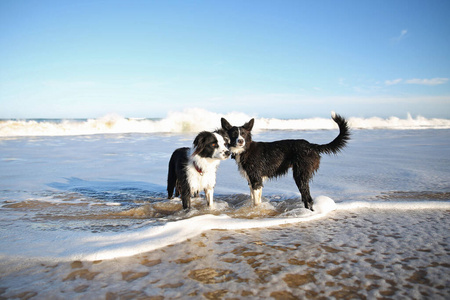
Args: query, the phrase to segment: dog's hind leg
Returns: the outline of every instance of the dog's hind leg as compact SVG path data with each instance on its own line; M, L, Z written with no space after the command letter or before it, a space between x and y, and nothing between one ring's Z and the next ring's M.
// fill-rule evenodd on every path
M304 204L305 208L309 209L313 212L313 200L310 194L309 182L310 178L308 175L299 171L299 168L294 166L293 169L293 174L295 182L301 194L302 200Z
M172 199L173 197L174 188L175 189L177 189L177 179L176 174L171 165L169 165L168 177L167 181L167 185L168 199Z
M190 187L188 183L185 183L181 185L181 198L183 206L183 209L190 209L191 207L191 192Z
M312 211L314 211L313 206L313 200L310 194L309 184L307 184L306 187L302 188L300 188L300 192L302 196L302 200L304 204L305 208L309 209Z
M181 186L179 182L178 183L178 179L175 186L175 197L179 197L181 194Z

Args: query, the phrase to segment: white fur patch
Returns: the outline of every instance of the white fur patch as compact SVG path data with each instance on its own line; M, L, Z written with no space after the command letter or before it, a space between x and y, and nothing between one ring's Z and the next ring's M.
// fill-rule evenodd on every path
M235 154L240 154L244 152L246 150L242 147L230 147L231 152Z
M220 163L220 159L206 158L201 157L198 155L190 156L188 165L186 170L188 182L191 188L191 193L200 192L204 191L206 189L214 189L216 181L216 172L218 167ZM200 174L194 166L194 162L202 171Z
M230 150L235 154L239 154L245 151L244 147L245 149L246 142L243 136L241 135L240 130L241 129L237 129L239 130L239 134L236 140L236 145L235 147L231 147ZM241 139L245 142L241 145L238 145L237 142L240 138Z
M220 146L215 150L212 158L223 160L227 159L229 157L225 154L228 150L228 148L226 146L225 140L224 139L220 134L214 133L213 133L216 138L218 142L218 146Z
M252 201L255 206L260 205L262 200L261 201L262 195L262 188L256 189L255 189L250 188L250 192Z

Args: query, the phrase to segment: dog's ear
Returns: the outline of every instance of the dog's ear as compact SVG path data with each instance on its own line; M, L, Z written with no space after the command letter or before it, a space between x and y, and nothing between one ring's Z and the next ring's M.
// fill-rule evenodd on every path
M205 140L209 133L205 131L201 132L196 136L196 137L193 143L195 149L193 155L195 155L201 152L205 147Z
M228 130L232 128L232 126L225 118L221 118L221 122L222 128L228 131Z
M254 125L254 118L252 118L249 122L245 123L242 127L248 131L251 131Z

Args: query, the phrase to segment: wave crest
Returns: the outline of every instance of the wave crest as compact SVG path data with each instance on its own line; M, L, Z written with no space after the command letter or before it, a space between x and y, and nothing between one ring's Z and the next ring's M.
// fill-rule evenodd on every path
M0 137L25 136L58 136L104 134L133 133L171 133L198 132L204 130L213 130L220 127L220 118L224 117L233 124L242 125L253 117L243 113L236 112L221 114L195 108L170 113L164 119L147 119L125 118L115 114L111 114L97 119L77 120L6 120L0 121ZM408 113L407 118L403 119L396 117L392 117L385 119L377 117L367 118L349 117L349 127L356 129L395 129L399 130L408 129L450 129L450 119L430 119L420 116L414 118ZM337 128L336 124L329 118L286 119L264 118L256 118L255 130L328 130Z

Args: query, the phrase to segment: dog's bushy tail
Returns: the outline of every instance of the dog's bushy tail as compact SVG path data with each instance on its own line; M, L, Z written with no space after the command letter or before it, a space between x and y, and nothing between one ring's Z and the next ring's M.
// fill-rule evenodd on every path
M338 154L346 145L350 139L350 130L347 121L341 116L337 114L333 113L331 118L338 124L340 132L338 136L331 142L327 144L321 145L317 145L320 153L331 154Z

